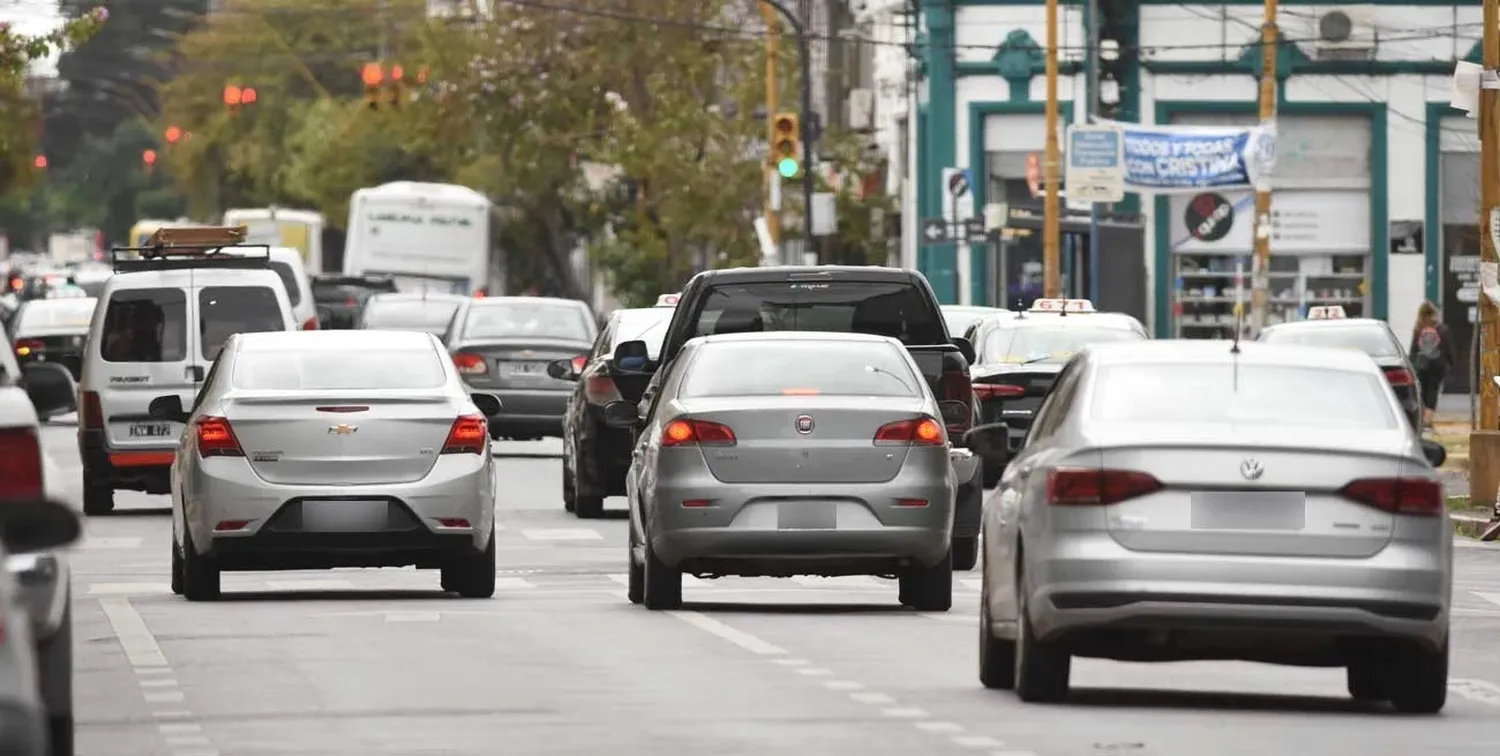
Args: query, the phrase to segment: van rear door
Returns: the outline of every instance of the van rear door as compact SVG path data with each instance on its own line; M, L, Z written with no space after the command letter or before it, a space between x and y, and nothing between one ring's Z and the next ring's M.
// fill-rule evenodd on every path
M193 357L197 378L200 382L216 358L225 341L233 334L241 333L296 330L285 294L276 286L268 283L248 284L208 285L196 289L193 303L196 326ZM184 400L184 406L192 406L192 396Z
M170 452L176 445L182 425L150 418L148 406L155 397L176 393L183 398L185 406L191 404L195 389L192 355L195 348L188 291L178 285L113 290L107 301L99 335L100 368L104 379L97 384L111 453L126 453L113 460L117 466L170 464ZM169 452L164 463L158 458L163 451Z

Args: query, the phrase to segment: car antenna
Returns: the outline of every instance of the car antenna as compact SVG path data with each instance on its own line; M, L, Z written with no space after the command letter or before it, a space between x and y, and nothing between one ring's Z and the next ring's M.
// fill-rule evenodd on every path
M1232 335L1232 342L1230 352L1232 356L1232 389L1236 394L1238 391L1238 357L1241 353L1240 342L1243 320L1243 309L1236 307L1234 331Z

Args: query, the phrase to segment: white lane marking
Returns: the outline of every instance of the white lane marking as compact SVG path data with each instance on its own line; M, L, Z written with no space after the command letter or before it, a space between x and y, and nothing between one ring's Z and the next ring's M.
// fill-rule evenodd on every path
M140 548L143 541L141 537L97 537L87 536L78 544L78 549L83 551L104 550L130 550Z
M982 590L982 579L978 578L965 578L958 581L967 589L978 592Z
M180 691L151 691L144 693L144 698L149 703L180 703L184 701L185 695Z
M927 721L914 723L918 729L930 732L939 733L954 733L963 732L965 728L961 725L954 722L940 721Z
M988 736L959 735L955 736L950 739L954 744L963 747L975 748L992 747L998 748L1004 746L1004 742Z
M865 686L861 683L855 681L843 680L830 680L822 682L825 687L831 690L848 691L862 690Z
M887 705L895 703L895 699L888 694L872 692L856 692L850 694L850 698L856 702L873 705Z
M774 664L786 666L802 666L810 664L808 660L800 658L779 658L772 660Z
M722 585L716 585L713 581L702 579L692 575L684 575L681 575L681 581L684 588L701 589L721 589ZM629 587L629 578L628 574L608 574L608 579L620 585Z
M946 613L924 612L921 615L937 621L959 624L978 624L978 616L972 615Z
M178 681L174 678L146 678L138 680L138 684L144 688L174 687L178 685Z
M100 599L100 605L123 650L131 664L136 667L166 667L168 664L155 638L139 614L132 606L126 597Z
M206 747L210 745L210 741L205 737L197 735L179 735L166 737L167 745L179 747Z
M88 583L87 592L89 596L155 594L171 594L170 583L116 583Z
M669 614L691 625L755 654L765 656L777 656L786 654L785 650L750 634L736 629L700 613L691 611L674 611Z
M1471 591L1472 594L1481 598L1500 607L1500 592L1489 592Z
M496 591L505 591L528 590L537 588L538 586L525 578L515 577L496 577Z
M924 709L909 707L898 707L896 708L888 708L882 710L882 714L887 717L898 718L918 719L930 716Z
M159 730L163 735L174 734L199 733L202 729L201 725L193 723L164 723L157 726Z
M392 623L431 622L438 622L442 619L440 613L436 612L387 612L385 615L385 622Z
M796 673L807 676L831 676L834 671L823 668L811 668L805 667L796 669Z
M152 712L153 717L160 719L186 719L192 717L192 713L184 709L174 709L172 710L158 710Z
M1450 679L1448 683L1449 690L1469 700L1489 705L1500 707L1500 685L1483 680L1471 679Z
M589 540L603 540L603 535L595 530L588 528L569 528L565 529L528 529L522 530L522 534L526 539L541 541L566 541Z
M307 579L299 580L264 581L264 585L268 590L285 592L319 590L327 591L334 590L353 590L355 586L351 581L339 579Z
M161 667L138 667L134 670L136 675L143 676L165 674L174 674L173 670L168 667L163 666Z
M795 576L791 578L792 582L806 587L868 590L875 589L886 589L888 586L868 576L846 576L825 577L817 576Z

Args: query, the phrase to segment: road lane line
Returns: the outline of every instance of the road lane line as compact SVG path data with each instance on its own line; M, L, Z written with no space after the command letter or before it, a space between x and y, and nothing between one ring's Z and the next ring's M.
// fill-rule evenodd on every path
M954 744L962 747L977 748L998 748L1004 746L1004 742L988 736L959 735L961 736L955 736L950 739Z
M883 709L881 713L885 716L895 718L918 719L923 719L931 716L928 712L920 708L906 707L891 708Z
M171 710L158 710L152 712L152 716L158 719L187 719L192 717L192 713L184 709L173 709Z
M794 670L799 674L807 676L832 676L834 671L824 668L811 668L805 667Z
M181 735L177 736L171 736L166 738L168 745L178 747L206 747L211 745L209 740L205 737L198 735Z
M1500 592L1489 592L1471 591L1472 594L1481 598L1497 606L1500 606Z
M100 599L100 605L127 658L134 667L167 667L168 664L155 638L139 614L126 597Z
M849 680L830 680L822 682L825 687L831 690L846 691L851 691L862 690L865 686L861 683Z
M138 680L138 684L144 688L173 687L178 686L178 681L174 678L157 678L149 677Z
M804 666L810 664L808 660L800 658L780 658L772 660L775 664L786 666Z
M895 699L888 694L872 692L856 692L850 694L850 698L856 702L873 705L887 705L895 703Z
M171 594L171 588L169 583L117 583L105 582L88 584L87 593L91 596L115 596L149 594Z
M945 721L925 721L913 723L916 728L924 731L942 734L947 734L963 732L966 729L958 723Z
M143 694L145 699L149 703L180 703L184 701L185 695L180 691L148 691Z
M201 725L193 723L164 723L157 726L159 730L163 735L178 734L198 733L202 731Z
M777 656L786 654L785 650L750 634L736 629L700 613L692 611L673 611L669 614L691 625L755 654L765 656Z
M604 536L595 530L588 528L568 528L564 529L526 529L521 531L525 539L541 541L603 540Z

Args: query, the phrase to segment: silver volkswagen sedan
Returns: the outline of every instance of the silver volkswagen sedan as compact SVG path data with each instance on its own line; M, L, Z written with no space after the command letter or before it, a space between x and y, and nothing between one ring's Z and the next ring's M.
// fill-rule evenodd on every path
M1346 668L1348 692L1357 699L1390 702L1399 711L1433 713L1445 706L1453 543L1442 488L1433 469L1444 453L1413 434L1381 370L1363 352L1223 341L1158 341L1088 346L1065 367L1038 411L1023 449L1012 461L985 510L979 675L985 687L1013 689L1026 701L1057 701L1068 695L1071 656L1138 661L1221 659ZM985 454L1004 443L1004 425L971 430L968 443Z
M629 598L651 609L672 609L682 604L681 576L897 575L901 603L921 610L947 611L952 599L951 537L956 479L940 409L915 362L899 342L887 337L809 332L775 332L702 337L689 342L660 379L659 391L637 404L616 401L605 407L607 423L641 428L626 485L630 509Z
M151 416L186 424L171 471L173 513L172 588L194 602L219 597L221 571L413 566L441 570L441 587L466 597L489 598L495 589L494 471L486 418L500 411L495 397L468 394L436 336L414 332L340 330L250 333L231 336L210 371L192 409L184 409L177 395L159 397L150 404Z

